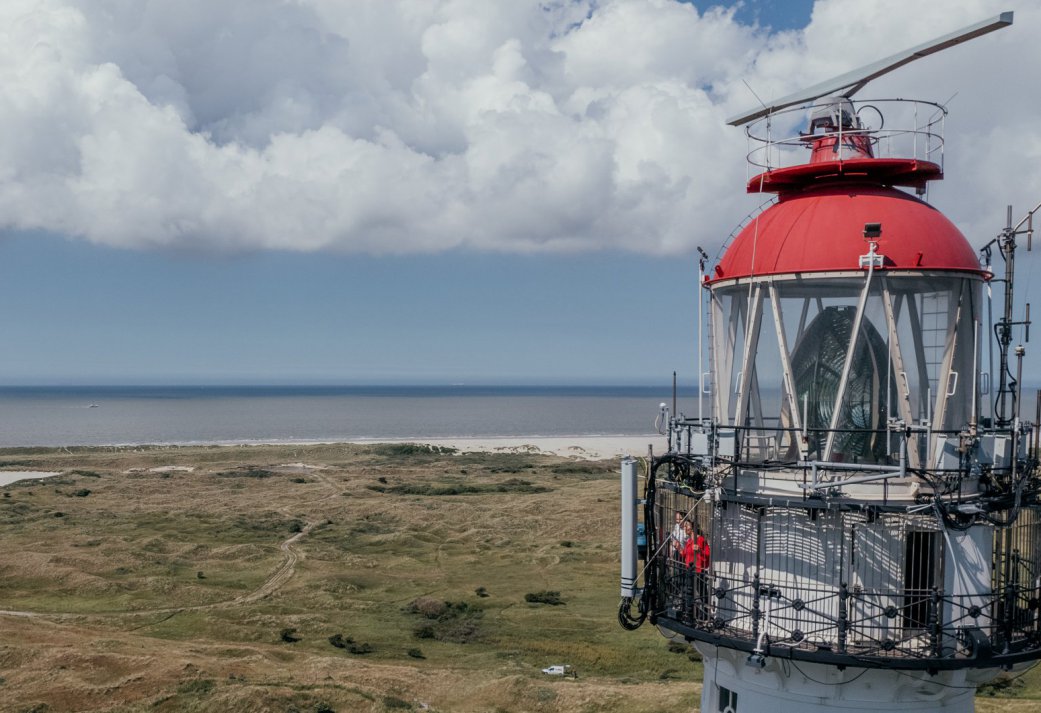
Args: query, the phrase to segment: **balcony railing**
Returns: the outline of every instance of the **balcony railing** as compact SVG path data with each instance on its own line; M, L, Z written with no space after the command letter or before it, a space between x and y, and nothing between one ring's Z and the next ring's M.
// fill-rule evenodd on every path
M712 501L681 484L665 481L657 485L648 537L647 578L650 610L655 623L687 637L749 652L844 665L934 670L1007 665L1041 657L1041 504L1025 503L1015 519L1007 512L998 514L1013 522L1004 528L977 524L971 535L948 530L931 512L872 513L793 507L748 506L717 497ZM676 512L704 534L712 556L702 573L677 558L672 529ZM983 558L972 564L973 546Z
M844 147L851 149L852 155L859 156L866 148L876 158L906 158L930 161L943 168L945 107L934 102L900 99L878 99L874 100L858 100L854 106L859 127L838 121L829 133L807 132L807 108L796 107L779 111L751 123L746 128L749 145L747 159L750 168L758 172L807 163L807 152L817 139L835 137L836 158L850 158Z

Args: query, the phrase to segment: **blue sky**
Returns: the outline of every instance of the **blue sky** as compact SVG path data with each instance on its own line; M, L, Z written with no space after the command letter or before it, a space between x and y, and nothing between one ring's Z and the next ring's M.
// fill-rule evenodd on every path
M815 64L820 42L843 42L853 66L880 53L870 34L858 45L837 35L871 8L846 0L824 2L815 33L804 34L814 3L771 0L737 2L734 14L676 13L667 0L613 0L585 11L585 2L558 3L558 27L582 27L566 36L540 35L514 5L478 4L469 15L453 18L441 3L423 33L392 14L393 3L249 2L152 3L148 14L108 2L108 15L68 4L83 23L43 24L50 42L18 35L17 13L37 13L30 1L1 8L8 55L0 51L0 76L12 101L0 103L0 213L0 384L107 383L667 383L675 369L686 384L696 381L696 244L715 255L722 238L754 204L743 196L744 136L719 120L750 103L744 80L771 97L850 67ZM913 13L906 22L885 7L875 15L908 30L893 51L937 33L930 12ZM930 10L957 26L980 15L976 2ZM955 186L948 205L969 212L989 195ZM367 45L361 22L342 10L364 6L368 25L388 32ZM250 56L248 73L224 75L223 56ZM275 61L264 63L274 27L282 43ZM1033 186L1024 185L1009 199L1025 203ZM43 61L54 71L34 75Z
M55 237L9 237L0 244L0 328L8 346L0 356L0 371L9 383L630 383L665 382L695 358L693 311L697 266L691 258L655 258L607 253L555 256L504 256L461 252L424 256L379 257L265 252L220 258L99 247Z
M95 245L54 232L6 230L0 240L0 327L7 348L0 350L0 384L81 383L667 383L673 369L693 381L697 264L689 252L663 257L644 256L615 249L579 253L518 255L460 249L428 255L382 256L320 252L255 251L220 256L198 251L130 249ZM806 23L812 2L741 2L737 17L785 29Z

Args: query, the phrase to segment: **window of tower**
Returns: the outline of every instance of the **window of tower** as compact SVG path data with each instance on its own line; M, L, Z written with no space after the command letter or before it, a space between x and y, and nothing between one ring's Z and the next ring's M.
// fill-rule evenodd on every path
M937 585L938 575L937 557L939 546L938 533L934 531L911 531L906 533L904 565L904 603L902 609L902 620L904 629L916 630L925 629L929 621L929 612L932 595L932 588Z

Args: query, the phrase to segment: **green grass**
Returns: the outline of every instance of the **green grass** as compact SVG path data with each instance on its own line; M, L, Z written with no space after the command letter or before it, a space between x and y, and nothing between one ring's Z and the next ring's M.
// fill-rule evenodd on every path
M534 484L526 480L512 478L499 483L480 483L476 484L461 482L451 484L407 483L392 486L376 485L367 485L369 489L377 492L398 495L440 496L513 493L528 494L550 492L551 488Z
M0 501L0 535L9 554L0 565L0 608L63 613L76 616L7 620L2 658L5 697L64 710L91 692L91 706L127 711L317 710L322 704L338 711L418 710L420 700L441 711L624 711L634 713L694 708L702 666L687 646L670 646L651 625L629 633L617 624L618 578L616 463L591 463L527 454L461 454L402 444L386 446L333 445L240 448L28 449L0 451L0 461L26 463L19 468L63 471L60 479L6 487ZM990 713L1003 704L1029 706L1041 701L1041 675L1035 670L1013 683L984 688L979 711ZM153 609L213 605L255 591L278 570L286 555L279 547L299 529L293 574L267 596L245 604L162 613ZM580 675L577 681L548 680L539 670L551 664L571 664ZM278 466L299 461L324 468L290 472ZM149 473L149 467L192 466L193 472ZM294 629L294 644L281 641L285 629Z

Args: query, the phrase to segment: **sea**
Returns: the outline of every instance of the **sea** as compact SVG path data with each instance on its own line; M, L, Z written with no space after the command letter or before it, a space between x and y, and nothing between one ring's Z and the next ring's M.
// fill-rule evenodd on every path
M671 386L457 386L0 386L0 447L327 442L441 438L467 438L642 435L654 433L660 403L672 403ZM697 414L696 392L680 391L678 409L692 415Z

